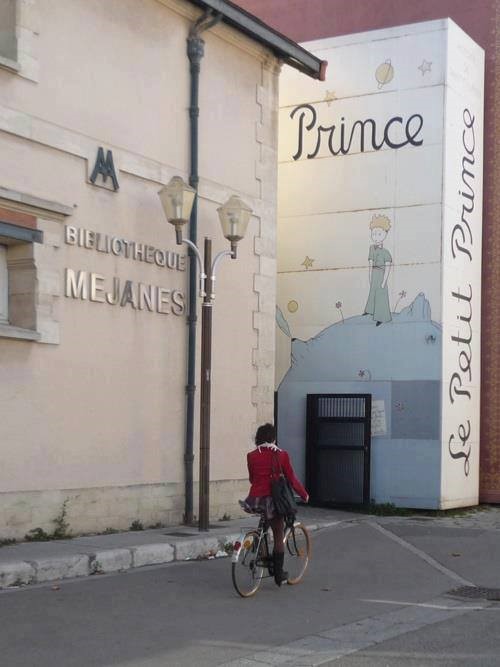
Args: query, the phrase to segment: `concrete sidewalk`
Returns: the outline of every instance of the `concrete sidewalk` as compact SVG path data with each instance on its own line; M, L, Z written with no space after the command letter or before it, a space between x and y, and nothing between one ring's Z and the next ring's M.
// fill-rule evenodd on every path
M196 527L179 526L157 529L78 537L72 539L43 542L25 542L0 548L0 588L13 587L77 577L83 577L106 573L117 572L145 566L163 564L175 561L183 561L227 556L226 546L234 542L243 530L257 525L257 517L248 516L238 519L213 523L208 532L199 532ZM300 508L299 517L311 531L335 525L343 521L359 520L362 515L336 510L321 509L304 506Z

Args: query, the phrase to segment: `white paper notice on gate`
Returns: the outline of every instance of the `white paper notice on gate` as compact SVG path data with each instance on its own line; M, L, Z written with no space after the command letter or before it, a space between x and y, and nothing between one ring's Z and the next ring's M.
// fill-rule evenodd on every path
M371 425L371 436L383 436L387 434L386 425L385 400L372 400Z

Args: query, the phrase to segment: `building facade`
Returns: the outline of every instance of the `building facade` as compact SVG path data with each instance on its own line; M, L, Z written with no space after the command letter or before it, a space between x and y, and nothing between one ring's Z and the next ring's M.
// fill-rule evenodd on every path
M437 324L436 332L428 340L436 340L431 345L443 350L442 360L446 360L445 342L452 339L455 359L450 358L450 367L446 370L446 361L436 367L436 379L441 388L442 401L432 400L432 390L422 388L419 399L408 394L388 397L389 414L377 412L376 423L381 432L372 435L372 445L383 441L384 430L393 439L398 434L406 437L404 450L400 452L385 449L385 459L372 459L371 466L374 500L413 506L445 507L455 504L474 504L478 499L486 502L497 502L500 497L500 473L497 431L500 426L496 385L497 368L499 364L499 349L496 334L496 290L491 288L498 284L497 268L495 214L498 210L498 189L500 185L500 134L498 129L500 116L499 41L500 8L497 2L487 0L475 4L473 12L468 4L460 0L444 0L438 3L423 2L413 5L406 3L392 3L381 0L369 3L361 2L354 6L342 0L314 0L304 3L299 0L284 3L280 0L267 4L258 0L242 0L241 4L266 20L276 27L304 44L319 55L329 53L329 77L320 96L302 96L302 101L311 103L318 115L316 126L326 135L330 122L325 122L324 117L341 117L346 126L341 131L349 132L348 123L353 111L347 100L355 82L367 84L361 94L370 93L358 107L356 119L375 118L378 123L380 107L376 100L388 99L392 91L399 91L394 114L403 115L408 106L407 99L411 94L412 85L408 67L413 56L422 55L420 63L421 70L415 70L421 91L413 97L414 103L422 109L424 114L432 114L435 107L434 102L424 102L425 78L433 78L441 67L438 55L424 40L410 44L412 31L429 22L432 31L436 30L437 20L450 17L459 30L485 51L485 75L470 62L458 62L455 69L451 53L447 55L448 66L453 70L452 77L463 82L474 96L474 88L480 96L484 79L484 118L479 104L475 118L484 133L484 166L477 154L472 158L468 153L459 160L459 153L451 146L460 146L460 136L444 138L442 155L447 165L446 152L451 149L462 166L462 173L468 182L468 186L460 188L460 174L453 174L457 187L450 181L449 165L439 174L433 174L442 159L431 160L420 178L407 179L403 155L409 153L406 147L398 146L400 169L396 177L397 185L390 202L382 202L380 195L389 184L379 180L391 173L381 163L368 179L362 169L351 174L339 159L335 157L335 171L331 170L330 193L333 200L331 211L358 212L366 206L375 214L386 214L394 205L393 217L387 230L384 245L391 254L391 276L387 279L389 305L387 309L390 317L411 314L413 318L421 310L426 319ZM339 292L325 295L327 287L323 285L322 297L318 291L310 301L308 310L323 312L326 307L324 303L328 300L329 318L323 317L323 324L335 322L335 315L339 322L352 323L357 314L363 319L362 311L369 300L370 283L354 275L356 266L363 266L368 277L370 262L367 255L361 263L355 252L359 239L352 236L353 227L346 224L323 236L325 243L317 249L319 260L318 269L324 268L321 262L328 246L337 256L337 263L333 262L338 280L334 283ZM474 262L477 270L481 261L481 236L483 237L482 270L473 281L468 272L470 260L468 255L463 266L455 266L454 256L465 253L455 249L447 259L444 252L446 247L445 212L450 209L444 204L442 216L432 224L430 215L425 223L414 220L419 232L405 234L403 220L395 221L394 216L402 218L404 199L415 199L414 204L445 202L444 198L452 192L463 193L466 189L469 196L466 208L470 209L473 195L475 223L472 239L467 230L467 242L474 241ZM380 380L386 376L398 382L409 374L416 377L425 372L426 365L421 358L417 338L411 344L412 354L386 365L384 373L373 373L370 365L380 365L386 353L393 357L398 351L393 338L381 346L377 360L373 353L374 337L363 344L355 341L352 331L346 345L358 345L356 355L364 348L366 355L356 359L360 375L350 389L359 393L359 380L371 382L372 378ZM329 381L346 381L346 370L350 357L332 334L340 335L340 328L332 327L311 340L319 347L326 345L325 339L330 335L332 347L323 351L328 354L322 366L317 366L320 376L310 377L304 369L307 348L299 341L292 342L292 362L300 360L292 370L296 375L305 372L304 381L323 380L330 370ZM434 289L460 293L458 299L465 302L465 289L452 288L446 277L448 272L458 286L460 280L467 289L474 284L475 318L479 317L477 307L482 298L483 305L481 318L476 320L474 326L467 320L471 313L446 313L445 302L439 297L433 306L428 296ZM279 271L278 283L288 289L290 267L283 264L289 263L293 235L285 235L285 224L280 212L280 225L278 253ZM299 299L284 295L281 306L285 311L278 316L283 326L278 336L286 337L282 330L290 329L291 336L307 340L318 331L317 320L314 332L293 333L289 323L298 317ZM443 456L439 464L422 448L423 440L430 437L429 425L441 423L440 439ZM304 126L310 134L315 134L312 120L303 109L303 117L298 110L292 120L283 112L280 128L281 134L291 134L291 124L295 121L294 132L301 116ZM373 44L365 50L364 69L359 70L356 49L352 48L351 61L344 60L343 51L348 52L348 42L369 42L371 34ZM426 494L433 494L430 490L435 473L441 478L441 488L438 502L423 501L414 487L420 483ZM451 457L457 470L462 465L463 481L447 485L446 456ZM464 418L455 433L442 427L449 418L445 410L447 402L457 411L456 417ZM285 84L281 89L290 91L281 105L292 104L288 111L299 105L300 92L292 99L294 90L304 92L304 87L293 82L288 88ZM418 265L427 267L423 274L422 289L415 292L415 284L409 291L406 286L413 283L407 271L418 271ZM406 51L399 52L391 46L390 40L399 30L401 41L406 33L409 37ZM471 496L466 490L470 485L471 474L469 453L475 453L475 493ZM431 254L440 247L443 252L436 259L437 265L441 264L441 274L432 279ZM456 327L457 322L470 328L474 342L473 362L470 359L469 333L462 335ZM353 309L353 284L357 285L366 298ZM339 276L345 267L352 267L351 285L348 289ZM301 192L307 191L310 195L309 206L321 206L324 202L314 202L314 188L308 187L303 179ZM304 281L314 281L313 265L300 267ZM387 319L379 306L377 312L382 323L375 327L376 336L380 338ZM456 121L445 118L442 127L444 135L458 128ZM411 416L412 406L416 416L424 417L424 424L403 425ZM305 442L304 429L298 429L302 460L305 468ZM316 157L315 148L307 146L304 139L303 151L312 163ZM378 61L382 53L377 47L378 38L386 39L387 55ZM425 182L442 185L442 191L433 194L425 187ZM466 372L463 386L457 387L461 400L455 401L454 384L462 381L461 372ZM476 46L463 46L462 53L475 59ZM279 372L280 363L286 369L287 357L286 351L282 359L278 358L278 385L284 375ZM291 173L294 169L282 156L281 172ZM292 188L304 208L304 200L297 188L298 180L292 180ZM446 76L440 80L446 91L457 87L452 81L447 81ZM442 243L433 243L426 229L441 235ZM474 420L467 413L469 406L459 405L464 400L474 406ZM423 298L430 307L421 309L415 300L416 295ZM407 453L416 444L416 452L412 465ZM292 137L281 136L280 140L284 146L291 145ZM279 204L279 210L290 211L290 201ZM476 223L483 208L483 233ZM376 493L388 485L396 490L392 493ZM427 132L436 125L424 121L423 133ZM427 135L423 143L436 145L436 139ZM479 438L479 391L481 395L481 429ZM421 243L427 247L419 258L417 249ZM407 472L401 464L400 456L410 464ZM484 197L481 201L481 179L484 172ZM450 368L456 361L459 369L457 374ZM405 239L413 238L412 246L405 246ZM469 97L464 93L459 96L464 104ZM290 302L295 314L285 312ZM474 164L474 173L468 170L469 160ZM383 160L372 152L371 161ZM413 445L408 439L420 432ZM406 182L411 184L411 191L404 192ZM482 359L479 363L479 347L482 341ZM350 191L356 201L348 201ZM460 233L456 227L449 230L455 234ZM282 381L286 384L291 380L290 375ZM416 363L415 373L408 367ZM371 398L380 399L375 390ZM328 274L316 274L318 280ZM291 183L290 178L284 177L284 182ZM479 288L481 273L483 289ZM433 407L440 406L436 415ZM454 43L449 35L447 43ZM303 240L297 244L303 249ZM329 137L323 136L325 145ZM326 359L331 359L331 369ZM305 405L300 408L305 415ZM324 154L318 154L323 162ZM397 391L404 390L398 384ZM409 499L407 495L413 495L414 500ZM306 270L312 275L305 277ZM470 436L475 428L475 437ZM347 375L355 370L353 366ZM411 302L405 303L412 295ZM451 395L448 391L451 382ZM425 47L428 55L424 55Z
M166 222L157 193L176 174L188 180L190 169L189 117L190 73L185 43L201 13L214 3L173 0L52 1L10 0L2 3L0 41L0 407L0 538L21 538L35 527L51 533L55 517L63 517L73 533L126 528L137 520L145 526L182 521L184 510L188 280L186 246L176 246L173 227ZM226 247L215 210L235 193L253 210L246 238L240 244L237 260L219 265L213 336L211 511L213 518L236 513L237 501L248 489L245 457L256 425L272 417L274 370L275 242L278 79L282 57L273 36L257 39L247 16L229 3L218 3L222 12L203 33L204 55L199 80L198 237L212 237L214 254ZM291 41L282 39L285 50L295 48Z
M478 503L479 445L483 91L484 53L454 22L444 19L306 43L310 49L330 63L326 82L312 86L287 71L281 80L278 197L277 381L279 438L299 461L305 458L308 489L316 502L370 502L436 509L473 505ZM371 417L369 440L360 418L360 398L369 396L362 415Z

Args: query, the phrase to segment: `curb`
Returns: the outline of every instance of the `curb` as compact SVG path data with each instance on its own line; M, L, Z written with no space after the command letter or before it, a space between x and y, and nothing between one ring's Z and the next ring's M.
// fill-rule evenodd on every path
M171 543L153 543L120 548L97 550L90 553L75 554L61 557L44 558L0 563L0 589L17 588L29 585L76 578L81 578L100 574L122 572L142 567L177 562L211 559L230 556L225 549L226 544L235 542L241 533L237 532L220 536L181 540ZM305 524L310 532L344 523L341 521Z

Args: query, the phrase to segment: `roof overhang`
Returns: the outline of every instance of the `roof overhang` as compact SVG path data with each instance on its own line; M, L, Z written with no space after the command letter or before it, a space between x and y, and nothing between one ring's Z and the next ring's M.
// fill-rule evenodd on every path
M216 15L220 15L221 21L229 25L269 48L274 54L284 62L313 78L324 81L327 62L318 58L296 43L270 27L259 19L228 0L190 0L190 2L206 10L210 10Z

